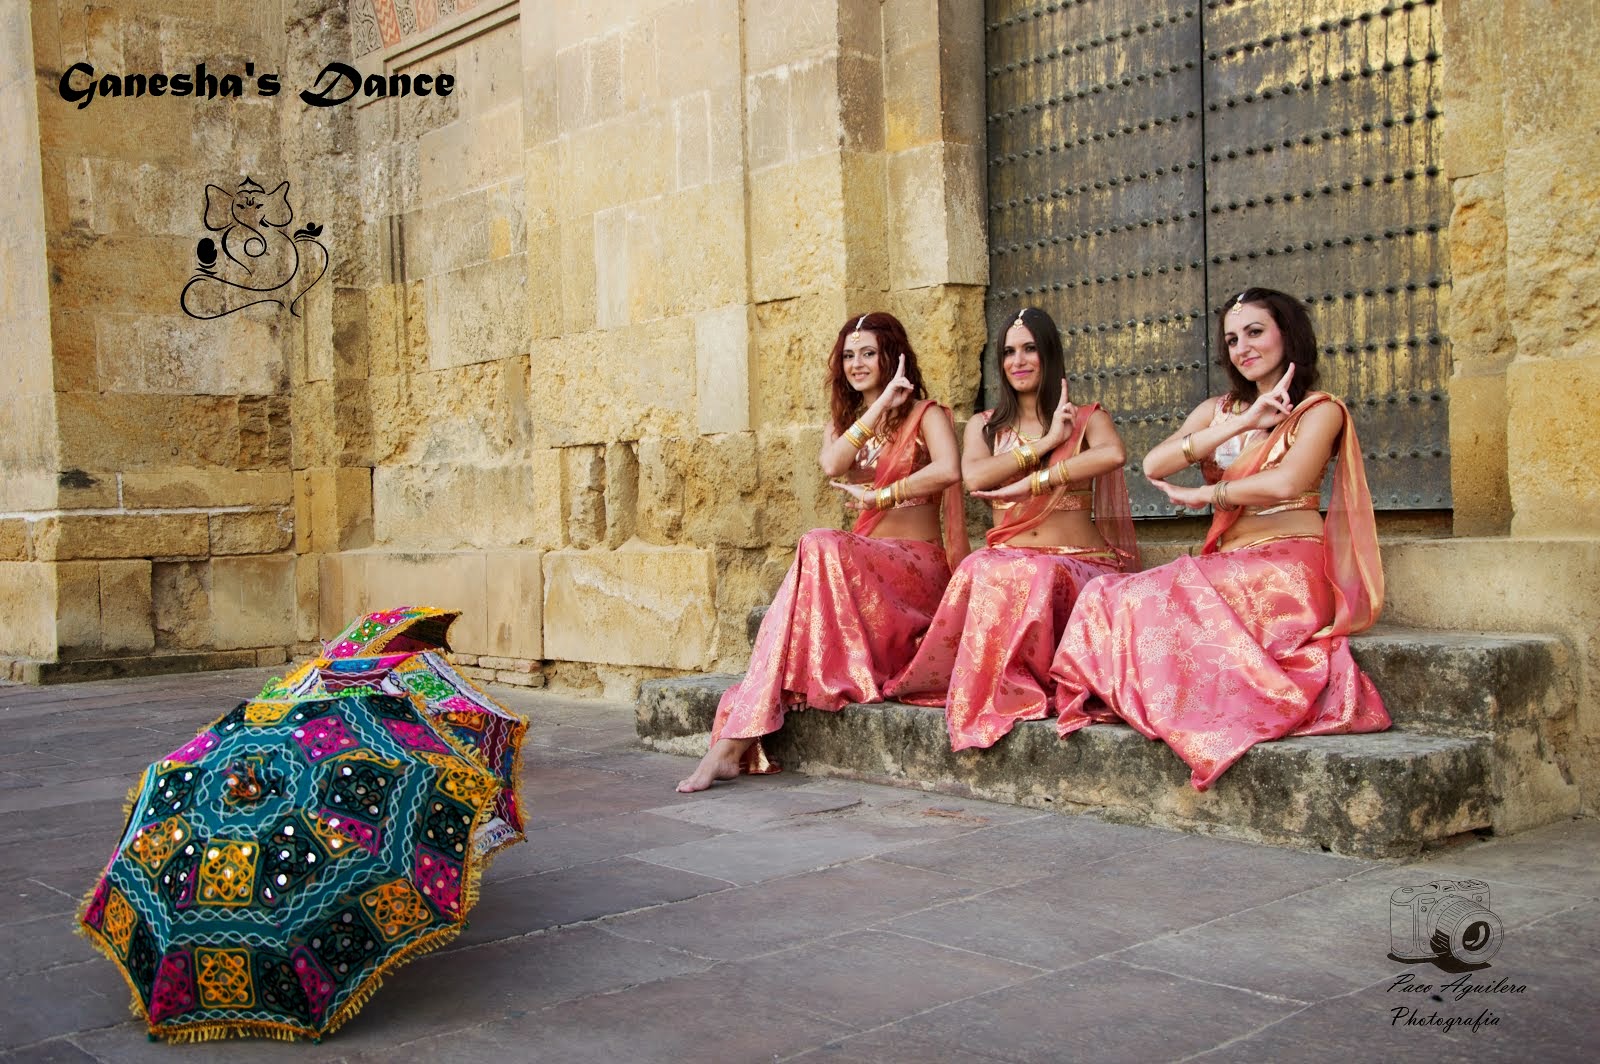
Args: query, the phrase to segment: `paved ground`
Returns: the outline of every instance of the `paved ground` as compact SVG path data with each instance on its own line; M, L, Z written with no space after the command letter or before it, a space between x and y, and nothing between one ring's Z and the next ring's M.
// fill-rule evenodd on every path
M1600 972L1600 821L1574 821L1503 840L1470 842L1402 866L1283 851L890 788L782 774L682 797L671 790L691 762L634 747L630 707L500 689L495 693L532 716L525 797L535 819L528 843L506 850L488 874L467 934L400 970L356 1018L321 1046L252 1041L174 1047L147 1043L114 967L72 932L74 912L121 825L123 798L137 770L257 688L265 671L0 690L0 898L0 1061L408 1061L715 1062L1162 1061L1595 1060L1600 1034L1593 989ZM1453 877L1485 879L1505 929L1501 953L1475 971L1390 960L1389 896L1395 887ZM1480 1018L1477 1029L1413 1024L1433 1016Z

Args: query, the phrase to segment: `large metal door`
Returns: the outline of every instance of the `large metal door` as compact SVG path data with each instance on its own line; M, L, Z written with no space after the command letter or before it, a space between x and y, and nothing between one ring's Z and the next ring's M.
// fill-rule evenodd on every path
M1224 373L1212 364L1208 309L1247 283L1283 288L1310 302L1321 341L1322 387L1346 399L1358 420L1376 504L1385 509L1449 507L1446 390L1448 351L1437 311L1449 285L1443 235L1449 212L1449 190L1439 167L1439 17L1435 3L1358 4L1343 0L1195 0L1023 2L988 0L990 335L1024 304L1048 309L1063 329L1074 398L1099 400L1113 412L1130 454L1129 483L1136 516L1170 515L1174 509L1138 475L1138 460L1205 396L1226 390ZM985 364L985 398L993 399L992 356Z

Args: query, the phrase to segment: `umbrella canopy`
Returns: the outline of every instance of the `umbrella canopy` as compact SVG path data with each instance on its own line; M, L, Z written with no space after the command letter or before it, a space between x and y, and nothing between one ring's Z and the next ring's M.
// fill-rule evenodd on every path
M492 816L480 827L474 841L481 855L526 838L519 798L522 744L528 721L495 701L463 675L448 656L448 630L460 613L426 606L404 606L366 615L354 621L325 645L323 655L307 662L284 679L270 681L257 697L262 700L290 702L364 688L409 699L436 727L450 735L502 781Z
M121 969L153 1036L193 1041L238 1034L317 1038L349 1020L394 967L455 937L475 899L482 862L471 842L475 830L491 816L501 782L403 698L365 692L293 702L246 702L143 773L115 853L86 903L80 922L91 938Z

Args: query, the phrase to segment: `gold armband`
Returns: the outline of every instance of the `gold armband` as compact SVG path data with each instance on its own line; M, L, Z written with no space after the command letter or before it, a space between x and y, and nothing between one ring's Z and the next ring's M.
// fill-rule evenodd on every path
M1187 462L1191 465L1196 464L1199 460L1196 456L1193 448L1192 439L1192 432L1183 437L1181 445L1182 452Z

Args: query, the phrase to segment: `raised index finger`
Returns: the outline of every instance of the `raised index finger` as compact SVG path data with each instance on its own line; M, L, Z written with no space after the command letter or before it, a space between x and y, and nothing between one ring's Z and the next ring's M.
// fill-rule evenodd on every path
M1291 362L1288 366L1280 380L1277 387L1282 390L1286 390L1293 377L1295 369L1295 364Z
M903 353L898 360L897 371L896 376L903 376L905 369L905 357Z

